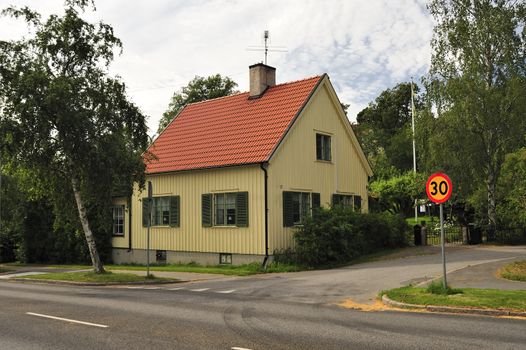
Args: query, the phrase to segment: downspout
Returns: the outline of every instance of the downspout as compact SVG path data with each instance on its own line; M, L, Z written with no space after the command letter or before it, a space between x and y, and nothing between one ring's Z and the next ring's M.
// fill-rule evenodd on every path
M264 217L265 225L265 256L262 265L263 268L266 269L267 264L269 256L268 251L269 247L268 240L268 174L267 169L268 163L260 163L260 168L263 170L264 174L264 207L265 213Z
M129 219L128 230L129 241L128 244L128 251L129 253L132 249L132 228L133 224L132 217L132 196L130 196L128 200Z

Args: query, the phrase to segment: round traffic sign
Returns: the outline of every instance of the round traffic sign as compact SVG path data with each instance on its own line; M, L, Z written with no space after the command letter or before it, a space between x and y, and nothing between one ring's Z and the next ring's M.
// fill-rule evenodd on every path
M452 191L453 186L451 181L449 177L445 174L440 172L432 175L428 178L426 185L426 192L429 199L433 202L437 204L444 203L450 198Z

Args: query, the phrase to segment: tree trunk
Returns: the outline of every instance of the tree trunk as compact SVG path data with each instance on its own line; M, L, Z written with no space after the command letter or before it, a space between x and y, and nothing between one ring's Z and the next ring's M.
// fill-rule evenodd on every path
M85 235L88 246L93 267L95 273L103 273L105 272L97 250L96 245L93 234L90 228L83 199L82 199L78 181L75 177L71 179L74 194L79 214L79 216Z
M487 182L487 201L488 231L488 235L493 238L496 228L496 176L495 172L491 166L488 171Z

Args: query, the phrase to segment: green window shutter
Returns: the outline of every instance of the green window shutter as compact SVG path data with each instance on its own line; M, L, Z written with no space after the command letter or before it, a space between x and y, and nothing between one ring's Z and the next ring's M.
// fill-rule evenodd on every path
M211 227L212 225L212 194L202 194L202 226L205 227Z
M361 210L361 197L356 195L354 197L354 211L360 212Z
M170 199L170 221L169 223L171 227L179 227L180 225L180 197L178 196L171 196Z
M320 208L321 204L320 195L320 193L313 193L311 194L312 198L312 208Z
M147 197L143 197L145 198L142 198L142 223L143 227L147 227L150 218L149 215L149 200Z
M248 203L248 192L240 192L236 193L236 225L239 227L248 227L249 218Z
M293 206L293 192L284 191L283 194L283 226L286 227L291 227L294 225Z

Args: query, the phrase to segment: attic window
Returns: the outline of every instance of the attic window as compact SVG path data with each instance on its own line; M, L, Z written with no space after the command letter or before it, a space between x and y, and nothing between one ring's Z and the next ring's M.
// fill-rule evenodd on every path
M321 134L317 133L316 136L316 154L317 160L330 161L331 161L331 137L328 135Z

